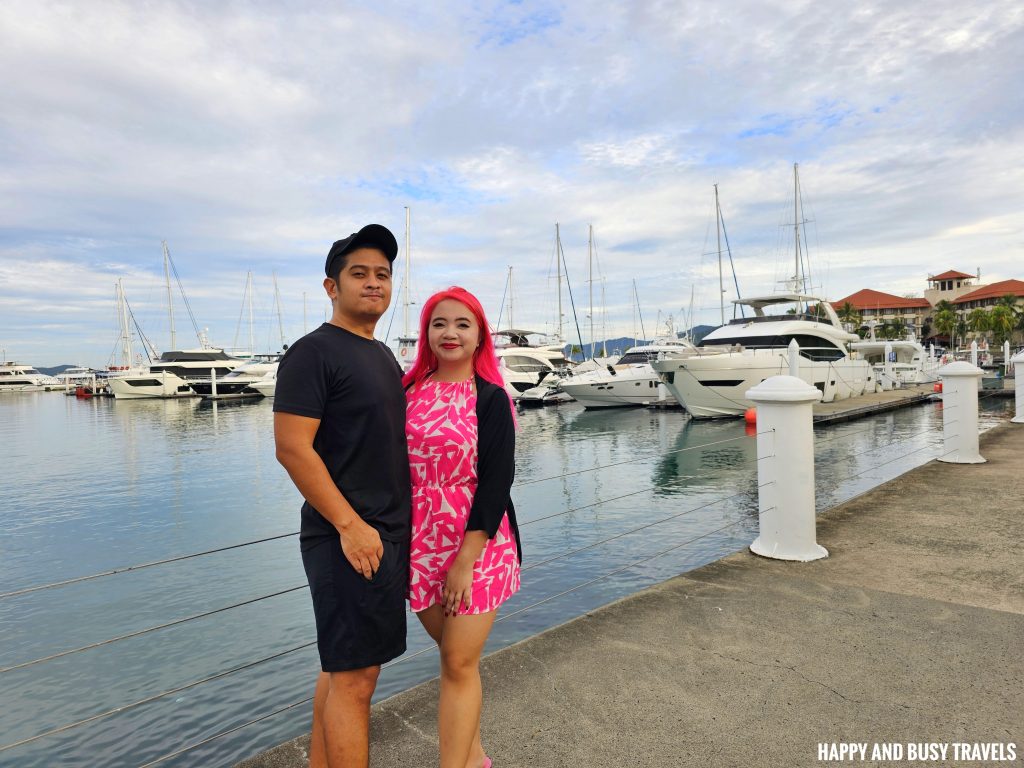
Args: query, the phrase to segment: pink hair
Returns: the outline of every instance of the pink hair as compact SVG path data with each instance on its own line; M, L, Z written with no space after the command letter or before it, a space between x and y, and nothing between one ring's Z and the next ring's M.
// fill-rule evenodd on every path
M474 354L473 363L474 372L483 379L505 389L505 383L500 371L491 333L483 308L478 299L467 290L458 286L454 286L436 293L425 301L421 314L416 356L412 367L403 375L402 384L407 388L413 384L417 384L438 368L438 362L428 343L428 330L433 311L441 301L449 299L461 303L471 311L480 329L480 343Z

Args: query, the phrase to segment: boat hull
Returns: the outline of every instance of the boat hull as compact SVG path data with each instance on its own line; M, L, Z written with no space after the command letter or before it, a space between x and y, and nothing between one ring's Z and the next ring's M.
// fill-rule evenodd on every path
M657 403L678 404L676 397L663 386L658 375L648 364L618 371L613 375L607 372L596 372L573 378L563 383L563 389L587 409L626 407L642 407Z
M108 385L115 399L166 399L188 397L196 397L197 394L186 380L172 374L163 373L157 374L150 374L112 378L108 380Z
M707 356L656 361L653 366L669 390L694 418L733 418L741 416L755 404L746 398L746 391L772 376L789 374L787 350L758 349ZM800 357L798 377L822 391L822 402L830 402L856 396L875 390L875 375L870 365L864 360L846 358L833 361L816 361Z

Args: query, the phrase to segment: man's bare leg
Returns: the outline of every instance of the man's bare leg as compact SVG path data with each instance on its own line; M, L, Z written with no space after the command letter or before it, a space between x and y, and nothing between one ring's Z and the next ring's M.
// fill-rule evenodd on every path
M328 768L323 723L324 709L330 684L330 676L322 670L318 675L313 702L313 715L309 754L309 768Z
M368 752L370 704L380 670L379 665L350 671L329 673L329 687L323 710L323 730L328 768L368 768Z

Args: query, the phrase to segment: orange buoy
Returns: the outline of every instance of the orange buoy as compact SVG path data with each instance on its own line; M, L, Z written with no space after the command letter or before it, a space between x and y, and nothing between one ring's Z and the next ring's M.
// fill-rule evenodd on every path
M756 408L752 407L746 410L744 416L745 422L748 424L756 424Z
M941 394L943 390L943 386L941 380L933 385L933 392Z

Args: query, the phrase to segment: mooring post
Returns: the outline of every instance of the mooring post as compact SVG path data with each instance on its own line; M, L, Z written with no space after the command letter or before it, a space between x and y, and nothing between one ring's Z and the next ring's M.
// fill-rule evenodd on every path
M979 368L964 361L958 361L940 368L937 372L943 383L943 425L944 451L938 460L949 463L983 463L987 461L979 454L978 421L978 384L984 372Z
M213 398L217 398L217 386L216 371L215 367L210 369L211 377L211 394Z
M1020 380L1024 377L1016 375L1016 369L1021 367L1024 372L1024 350L1011 357L1014 373L1015 403L1015 415L1011 420L1012 423L1024 423L1024 386Z
M795 376L780 375L769 378L746 392L746 397L756 404L757 426L759 537L749 546L753 553L770 558L805 562L829 556L827 550L816 543L814 480L814 457L812 403L821 400L822 392Z

